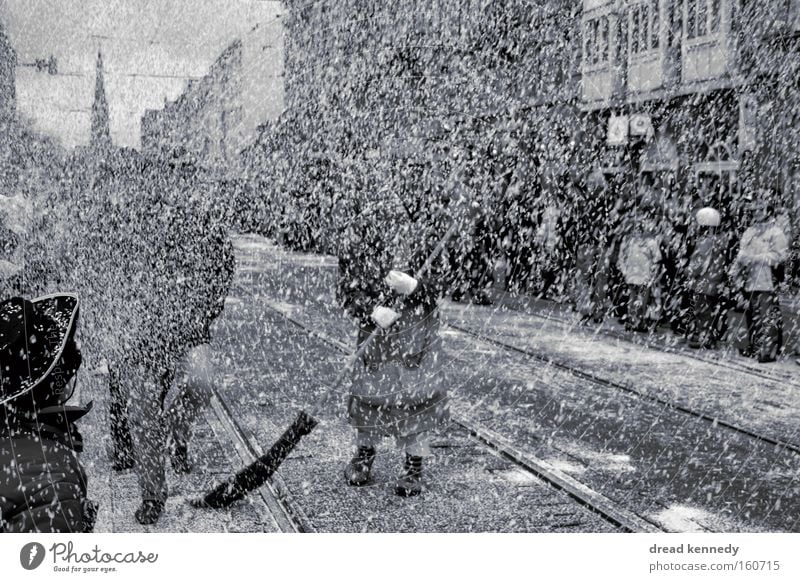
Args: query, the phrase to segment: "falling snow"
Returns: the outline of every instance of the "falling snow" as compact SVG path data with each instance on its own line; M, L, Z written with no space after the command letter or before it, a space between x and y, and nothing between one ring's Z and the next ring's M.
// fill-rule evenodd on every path
M659 2L447 0L378 3L366 9L351 1L260 3L232 15L211 0L188 2L203 19L173 14L170 34L150 25L162 13L140 2L108 4L120 27L94 14L91 42L47 29L58 3L41 1L38 27L18 1L0 7L0 350L4 373L0 387L0 531L426 531L607 532L620 527L584 506L598 500L638 530L800 532L800 228L798 2ZM228 479L279 444L300 410L322 422L233 503L212 503ZM75 343L67 330L71 311L36 299L57 293L79 297Z

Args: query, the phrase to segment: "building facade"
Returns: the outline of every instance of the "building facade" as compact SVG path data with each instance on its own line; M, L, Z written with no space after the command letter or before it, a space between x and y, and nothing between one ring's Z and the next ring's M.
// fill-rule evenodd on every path
M16 67L17 61L16 52L5 33L2 22L0 22L0 194L7 195L12 190L16 176L12 166L13 134L13 123L16 107Z
M753 178L781 190L780 210L792 215L796 224L799 206L797 179L797 94L798 4L797 0L764 0L756 3L733 0L584 0L580 24L582 34L581 101L593 139L582 145L595 163L611 176L625 176L622 181L633 182L640 176L655 184L666 197L692 197L691 204L717 206L729 224L742 229L743 200L753 195Z
M16 108L16 68L17 62L16 53L4 31L3 23L0 23L0 119L7 119L12 117Z
M479 143L510 128L549 122L552 105L575 106L578 93L576 70L579 46L575 41L576 32L559 24L576 16L580 5L572 1L531 2L522 0L500 3L484 0L434 0L422 4L408 0L371 4L365 11L363 3L352 0L328 0L317 3L288 1L286 48L286 106L291 125L301 133L297 139L316 151L345 158L380 152L380 156L416 155L449 147L448 141Z
M579 30L565 24L579 18L581 5L577 0L508 0L432 0L422 3L411 0L365 4L356 0L327 0L312 3L293 0L286 2L285 79L286 108L279 121L263 134L252 175L263 198L281 197L280 207L312 208L317 217L300 216L303 223L320 223L320 248L326 249L324 229L334 232L336 199L381 190L412 196L423 188L444 187L453 168L467 166L474 175L508 178L511 168L527 177L532 192L568 172L579 127Z
M664 208L692 209L704 204L718 206L728 224L744 229L744 199L755 176L780 189L779 211L789 216L798 232L798 108L797 88L798 0L575 0L547 1L433 0L423 4L409 0L364 5L356 0L329 0L315 2L287 1L285 69L286 111L260 141L264 151L261 167L274 168L275 179L300 197L318 187L306 177L319 174L319 167L381 167L381 160L394 160L387 171L396 171L398 158L410 163L451 156L453 150L470 149L487 159L508 146L535 181L524 186L540 198L548 188L568 206L586 194L587 177L599 168L606 176L611 197L634 197L641 180L654 184Z
M282 23L277 19L272 22L258 24L242 38L231 43L214 62L206 75L199 79L189 81L185 90L176 100L165 103L164 109L146 111L141 121L141 148L143 153L151 155L186 155L200 165L223 172L238 171L241 166L240 153L257 138L259 125L277 117L283 108L282 95Z

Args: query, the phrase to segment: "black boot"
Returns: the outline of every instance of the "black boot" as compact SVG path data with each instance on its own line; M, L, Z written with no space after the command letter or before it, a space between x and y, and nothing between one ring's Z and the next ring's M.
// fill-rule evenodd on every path
M192 465L188 457L188 450L186 445L176 445L173 450L171 456L171 462L173 469L176 474L186 474L190 473L192 469Z
M362 486L368 484L371 479L371 470L376 454L374 447L362 447L358 448L356 455L352 458L345 470L345 476L349 485L354 486Z
M143 525L151 525L157 522L164 508L164 502L157 500L144 500L135 513L135 517L138 522Z
M746 348L739 348L739 353L744 357L753 358L757 357L757 349L750 345Z
M472 303L476 305L483 306L489 306L493 304L493 301L485 291L481 291L473 296Z
M406 454L404 472L397 480L395 486L395 493L400 496L405 497L409 497L419 495L422 491L422 467L423 457Z

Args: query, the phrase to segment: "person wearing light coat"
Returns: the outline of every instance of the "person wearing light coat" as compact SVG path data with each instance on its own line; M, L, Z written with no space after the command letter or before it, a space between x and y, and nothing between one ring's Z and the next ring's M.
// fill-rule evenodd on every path
M660 310L660 301L658 283L662 258L659 238L655 232L655 224L651 218L645 217L643 221L637 222L632 233L626 236L621 245L618 260L618 266L628 287L629 293L628 313L625 326L627 330L646 331L657 323Z
M743 284L747 305L745 312L748 330L748 346L740 351L745 357L756 357L760 363L774 362L782 344L782 315L773 271L788 258L788 241L786 235L776 222L775 210L768 191L762 190L758 199L752 203L753 223L743 234L737 255L732 268L732 277Z

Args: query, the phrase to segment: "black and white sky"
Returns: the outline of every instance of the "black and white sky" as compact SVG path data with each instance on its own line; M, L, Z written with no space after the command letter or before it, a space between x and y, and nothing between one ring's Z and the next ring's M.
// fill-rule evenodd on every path
M32 120L37 129L58 139L68 149L88 142L90 111L94 91L95 65L98 49L103 53L112 138L117 145L139 147L140 118L145 110L163 107L165 99L174 99L185 87L188 79L204 76L213 61L230 42L247 34L257 24L274 23L284 11L280 2L248 0L0 0L0 19L18 55L17 96L19 113ZM25 65L52 55L58 60L58 75L52 76Z

